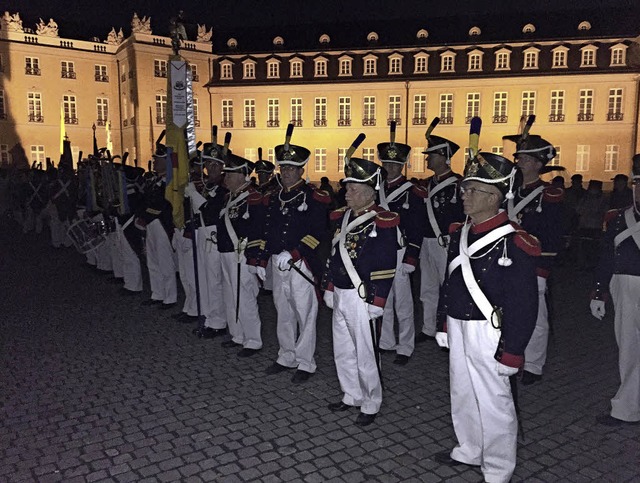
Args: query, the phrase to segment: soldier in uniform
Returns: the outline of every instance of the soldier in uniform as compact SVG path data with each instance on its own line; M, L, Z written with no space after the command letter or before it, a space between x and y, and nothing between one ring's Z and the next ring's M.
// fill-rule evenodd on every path
M56 178L50 185L50 191L51 195L50 200L52 206L50 223L51 233L51 242L53 247L57 248L61 246L67 247L71 246L71 241L67 235L71 222L75 217L77 201L77 194L78 190L77 181L71 168L61 164L58 169L58 174Z
M602 249L600 261L595 273L595 289L592 294L591 311L594 317L601 319L605 316L605 306L610 294L615 312L614 329L619 351L619 371L621 382L619 389L611 402L611 411L596 418L599 423L610 426L617 426L640 423L640 335L640 153L633 157L632 177L633 181L633 203L630 207L612 210L606 216L607 228Z
M451 237L448 250L447 275L441 292L436 340L441 347L449 348L451 415L458 444L454 448L434 455L437 462L452 466L463 464L480 467L486 482L509 482L515 468L517 444L517 417L509 381L523 366L525 348L534 329L538 304L535 256L541 253L537 240L508 219L506 211L499 209L515 184L515 169L513 163L502 157L491 153L479 153L467 165L460 190L467 222L453 224L449 231Z
M381 166L363 159L351 158L356 141L345 157L345 175L347 207L332 212L330 218L337 228L334 235L332 253L328 261L323 283L325 304L334 311L332 316L334 358L339 381L344 395L340 401L329 403L328 408L332 411L345 411L353 407L360 407L360 413L355 421L356 425L365 426L373 423L382 403L382 383L377 344L377 320L383 315L385 304L393 283L397 258L400 217L395 213L384 210L375 203L376 191L384 180L385 172Z
M204 144L201 156L207 172L207 176L203 193L199 192L194 184L189 184L185 192L191 199L195 215L200 221L197 233L197 244L199 273L204 275L204 286L200 286L202 313L205 317L204 325L193 332L200 337L207 339L211 339L226 333L227 324L226 311L226 304L231 304L232 300L224 300L221 255L218 248L217 229L217 222L229 191L223 185L223 175L224 161L230 151L227 146L218 144L215 134L213 142Z
M262 158L262 148L258 147L258 160L255 164L255 172L258 178L258 191L264 195L269 191L272 191L278 189L278 184L277 179L274 175L275 169L275 165L271 162Z
M303 179L304 167L308 161L310 153L308 149L290 143L294 124L289 124L284 144L275 147L276 162L279 168L281 188L265 196L266 215L263 234L264 246L260 253L256 274L265 281L267 264L271 260L273 279L273 298L277 314L277 332L279 347L277 360L265 370L267 374L275 374L291 369L297 369L292 379L292 383L304 383L316 370L315 355L316 341L316 321L318 309L318 300L316 290L316 279L321 277L322 264L318 256L317 249L327 229L327 216L330 200L328 193L318 190Z
M135 226L136 215L143 211L144 193L144 184L142 180L144 170L138 167L124 164L123 168L126 182L126 195L128 209L118 217L117 223L118 237L118 245L122 258L122 276L124 283L121 293L128 295L133 295L141 292L143 288L142 271L140 257L143 253L144 239L144 232Z
M382 320L382 327L379 347L383 351L396 351L394 364L406 365L413 353L415 342L415 326L410 274L414 272L419 259L419 255L424 235L424 227L426 190L415 185L402 175L402 171L408 159L411 146L395 142L395 122L391 122L391 141L377 145L378 156L388 175L379 192L379 205L384 209L398 213L400 217L400 227L402 235L401 248L398 252L396 271L391 291L388 296ZM396 315L398 322L398 337L397 344L394 328Z
M167 162L167 150L165 145L157 142L153 160L155 176L149 183L145 192L144 208L135 221L137 227L146 232L145 248L151 288L151 299L143 302L143 305L161 305L167 309L174 307L177 302L176 260L171 241L173 237L175 227L173 222L172 205L165 197Z
M240 357L251 357L262 348L261 329L261 322L258 311L257 297L259 288L256 276L250 272L248 263L255 266L263 232L264 212L261 194L251 185L249 177L254 168L254 163L232 153L226 156L224 170L225 174L224 183L229 193L217 222L217 240L221 258L223 285L227 324L231 338L221 343L224 348L243 347L237 354Z
M563 247L563 237L565 230L563 226L564 214L563 198L565 191L561 188L554 187L540 179L540 175L555 169L565 169L560 167L546 165L556 156L556 150L549 142L539 136L529 135L527 127L521 135L506 136L502 139L514 141L518 147L514 154L518 170L522 173L523 185L516 190L513 198L508 200L507 206L509 218L518 223L529 233L540 240L543 255L537 259L538 289L539 296L538 315L535 331L527 348L522 383L526 385L533 384L541 379L544 365L546 360L549 329L548 310L545 297L547 290L547 280L550 274L555 257ZM534 121L529 120L528 127Z
M449 237L448 228L452 223L462 221L464 217L462 205L457 193L461 176L451 170L451 157L460 149L456 143L431 133L438 123L440 119L435 117L425 135L428 145L422 153L426 155L427 167L435 173L426 182L427 195L425 199L426 221L421 250L419 255L421 279L420 288L420 297L423 307L423 322L422 329L416 339L417 343L435 339L436 331L436 318L440 288L444 280L446 269L447 246Z

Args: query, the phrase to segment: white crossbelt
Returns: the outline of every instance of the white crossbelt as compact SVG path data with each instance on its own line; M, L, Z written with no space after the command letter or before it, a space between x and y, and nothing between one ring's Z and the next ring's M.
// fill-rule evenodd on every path
M452 184L458 181L456 178L452 176L437 184L434 188L429 190L428 198L424 200L426 205L427 210L428 220L433 231L436 239L440 240L442 233L436 219L435 214L432 203L432 197L440 191Z
M449 274L459 266L461 267L463 279L472 299L483 315L485 319L489 321L496 327L493 323L493 318L496 313L496 311L482 291L475 278L470 262L471 256L490 244L499 240L509 234L515 232L515 228L509 224L495 229L475 242L470 246L468 246L468 233L471 227L470 223L463 225L460 240L459 254L449 265Z
M380 190L380 205L386 210L390 210L389 204L395 201L404 193L413 186L413 182L407 181L393 191L387 196L385 195L384 190Z
M632 237L639 249L640 247L640 221L636 221L634 214L634 207L630 207L625 211L624 215L627 228L618 234L614 239L614 246L616 247L620 245L626 238Z
M517 221L517 215L534 199L544 190L545 186L541 185L536 188L524 198L514 206L513 199L508 199L508 214L509 218L513 221Z
M249 192L245 191L236 198L229 201L224 211L224 218L225 226L236 252L239 259L243 253L246 246L246 239L241 240L239 239L235 230L231 222L229 215L229 209L237 205L242 201L249 196Z
M58 180L58 182L61 186L61 189L51 198L54 200L58 198L62 193L64 193L68 196L69 196L69 192L68 192L67 188L70 184L70 181L67 181L67 182L63 184L61 180Z

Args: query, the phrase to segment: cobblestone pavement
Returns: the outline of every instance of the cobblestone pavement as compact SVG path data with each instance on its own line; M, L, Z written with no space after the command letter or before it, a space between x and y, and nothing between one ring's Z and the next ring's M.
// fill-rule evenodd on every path
M479 469L440 466L430 457L455 443L449 412L447 355L431 342L418 345L408 366L392 365L392 355L382 356L386 387L382 409L374 424L362 429L353 424L357 411L333 414L325 406L341 397L332 357L329 310L320 309L316 373L305 385L291 385L291 372L266 377L263 371L276 358L275 313L271 299L261 296L259 302L263 321L264 349L252 358L238 359L234 349L222 349L219 340L200 340L190 333L193 326L176 323L166 311L139 305L144 296L120 296L120 286L92 268L73 249L50 249L44 236L22 235L11 237L5 220L0 226L0 481L133 481L396 482L479 481ZM597 425L593 417L607 410L618 383L617 355L610 313L602 323L590 317L588 307L589 275L561 268L554 283L555 328L544 379L536 385L520 388L524 435L520 444L514 482L640 481L640 427L610 428Z

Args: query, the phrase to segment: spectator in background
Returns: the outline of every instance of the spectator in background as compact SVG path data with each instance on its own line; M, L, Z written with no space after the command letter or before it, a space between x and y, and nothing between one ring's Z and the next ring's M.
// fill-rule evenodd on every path
M633 190L628 185L628 176L621 174L617 174L613 179L613 190L609 196L609 209L618 209L625 208L633 204Z
M551 184L553 187L565 189L564 183L564 179L562 176L558 175L559 176L556 176L552 179Z
M579 268L585 270L593 269L597 261L599 250L599 244L603 229L604 216L607 210L607 199L602 190L603 182L598 180L590 180L587 191L577 205L576 210L578 217L578 234L580 242L578 246L578 258Z

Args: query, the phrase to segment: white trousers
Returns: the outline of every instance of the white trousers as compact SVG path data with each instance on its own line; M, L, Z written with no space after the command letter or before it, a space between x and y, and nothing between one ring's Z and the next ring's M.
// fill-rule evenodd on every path
M549 330L548 310L545 298L545 294L547 289L547 279L539 276L537 277L538 285L538 310L536 324L533 334L525 350L525 359L524 370L538 375L542 374L547 355L547 350Z
M450 349L450 374L451 414L458 445L451 451L451 458L467 464L480 465L486 482L508 482L513 474L516 463L517 441L517 418L508 377L499 375L497 371L498 362L493 358L500 338L500 331L493 328L490 322L484 320L464 321L447 317L448 338Z
M146 226L146 242L147 264L150 278L151 294L151 299L161 301L165 304L177 303L177 291L176 268L175 254L173 250L168 236L164 228L159 219L155 219Z
M396 270L394 280L384 308L380 341L380 348L384 350L395 350L400 355L411 356L414 350L415 342L415 327L413 301L410 276L404 273L401 268L405 250L398 250ZM398 320L398 339L397 344L394 328L396 315Z
M53 247L58 248L62 246L68 247L72 245L72 240L66 235L70 225L69 220L60 221L57 208L52 202L47 206L49 213L49 222L51 237L51 243Z
M113 238L108 235L107 234L106 241L99 246L95 249L96 265L98 269L105 272L109 272L113 269L112 265L111 252L112 250Z
M234 342L242 344L244 348L255 349L262 349L261 328L261 321L259 316L257 300L259 286L257 277L249 272L244 255L242 255L239 265L236 252L221 253L224 299L229 332ZM238 292L237 274L240 269L240 283ZM238 313L236 318L236 304L239 295Z
M640 276L614 274L611 281L610 286L615 312L614 328L619 351L619 368L621 384L615 396L611 401L611 416L620 420L633 422L640 421Z
M118 233L118 246L119 246L122 259L122 277L124 280L124 288L130 291L137 292L142 291L143 287L142 273L140 260L138 256L132 248L123 231L121 226L118 223L117 227Z
M197 316L198 314L194 263L193 254L193 243L191 239L184 237L184 230L175 230L172 244L177 256L179 277L185 293L185 300L182 311L191 316ZM202 294L202 287L206 287L206 281L200 265L199 268L199 274L200 290ZM202 312L202 299L201 301L201 314Z
M232 300L225 302L223 291L223 285L221 256L216 244L216 226L198 227L197 234L198 260L199 272L204 275L204 282L206 285L201 288L201 295L202 313L206 317L204 325L209 328L216 329L223 329L227 327L227 322L225 308L225 303L232 303Z
M421 280L420 291L420 297L423 307L423 322L422 333L433 337L436 333L436 319L440 288L445 278L447 257L447 249L439 244L437 238L423 238L423 241L419 257L420 261Z
M279 345L277 363L284 366L294 368L312 373L317 369L314 356L316 345L316 321L318 309L318 301L315 288L293 268L283 271L278 268L272 256L273 290L273 298L277 314L277 334ZM300 260L294 265L312 280L313 275L304 262Z
M273 290L273 265L272 260L270 257L269 260L265 270L266 274L265 279L262 284L264 290Z
M375 414L379 412L382 401L382 387L376 364L368 312L365 304L359 296L356 289L344 289L334 288L333 327L333 339L334 357L337 373L341 388L344 393L342 401L346 404L360 407L361 412L367 414Z

